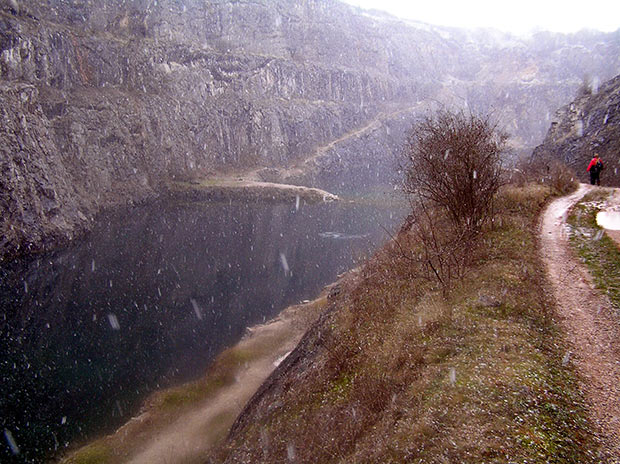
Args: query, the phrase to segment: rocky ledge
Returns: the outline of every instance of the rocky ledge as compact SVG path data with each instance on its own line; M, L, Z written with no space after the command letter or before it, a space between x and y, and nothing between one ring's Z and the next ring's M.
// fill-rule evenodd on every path
M307 203L313 203L337 201L341 198L336 195L321 189L294 185L262 181L240 177L234 178L224 178L197 180L170 183L167 188L173 198L195 201L200 200L215 200L224 199L244 201L271 201L294 202L303 201Z
M555 159L565 163L574 170L581 181L588 182L589 178L586 168L594 153L598 153L602 158L605 168L601 176L604 185L620 186L620 174L617 168L620 158L620 75L602 84L599 88L585 87L577 98L571 103L560 108L556 113L546 137L542 144L534 150L532 158L547 161Z

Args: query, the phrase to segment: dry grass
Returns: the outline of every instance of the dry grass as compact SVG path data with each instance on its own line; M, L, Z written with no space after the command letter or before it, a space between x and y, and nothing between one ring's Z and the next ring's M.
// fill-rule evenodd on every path
M537 157L535 158L531 157L520 161L516 169L512 170L509 174L511 183L521 186L521 187L533 182L540 183L548 186L560 194L567 194L575 190L578 185L578 178L575 172L564 163L556 159L543 158Z
M497 220L485 232L461 283L443 295L429 280L411 278L410 263L385 249L365 266L358 286L341 294L332 313L320 328L321 337L308 368L290 371L281 381L275 405L257 415L212 457L212 462L226 462L421 463L485 462L572 463L596 462L597 440L590 434L571 368L562 365L564 343L553 321L551 303L546 294L544 272L536 250L536 218L551 194L550 188L530 184L521 189L506 187L499 195Z

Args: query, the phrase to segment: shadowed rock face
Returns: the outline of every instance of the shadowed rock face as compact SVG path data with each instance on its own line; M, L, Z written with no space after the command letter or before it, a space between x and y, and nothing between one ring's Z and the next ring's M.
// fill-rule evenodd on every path
M160 193L167 181L205 176L211 173L268 168L275 180L341 190L362 189L394 178L394 161L413 118L438 104L491 112L514 135L514 147L524 150L537 144L548 124L545 116L570 98L585 73L608 79L620 69L618 34L583 33L570 36L541 34L527 41L488 31L474 33L398 21L392 17L366 13L333 0L242 0L238 1L174 0L0 0L0 152L0 257L35 250L72 237L86 228L95 212L115 205L141 201Z
M554 120L542 144L534 150L533 159L540 158L547 160L556 159L563 161L575 171L582 182L589 182L589 176L586 169L594 153L599 153L606 169L601 173L602 185L620 186L620 174L617 168L620 161L620 76L617 76L589 93L583 94L569 104L562 107L556 112Z

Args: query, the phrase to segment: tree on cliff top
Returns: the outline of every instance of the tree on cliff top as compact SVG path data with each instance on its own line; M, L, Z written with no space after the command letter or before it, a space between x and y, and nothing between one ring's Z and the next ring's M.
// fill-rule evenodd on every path
M435 116L430 116L415 124L405 146L404 191L430 206L444 210L456 227L479 229L490 218L493 197L501 185L501 156L505 149L506 135L502 133L486 118L460 113L442 112Z
M440 112L415 124L405 146L402 167L405 175L403 189L411 197L412 211L399 236L398 248L406 255L417 275L438 281L445 290L450 287L452 280L461 276L473 254L479 232L493 218L493 199L502 182L501 156L504 151L507 137L485 118L461 113Z

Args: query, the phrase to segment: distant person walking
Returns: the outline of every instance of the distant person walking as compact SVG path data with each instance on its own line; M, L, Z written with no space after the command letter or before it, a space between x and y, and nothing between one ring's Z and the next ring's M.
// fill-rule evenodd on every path
M586 170L590 173L590 179L591 185L595 185L595 184L600 186L600 173L603 168L603 164L598 154L599 153L595 153Z

